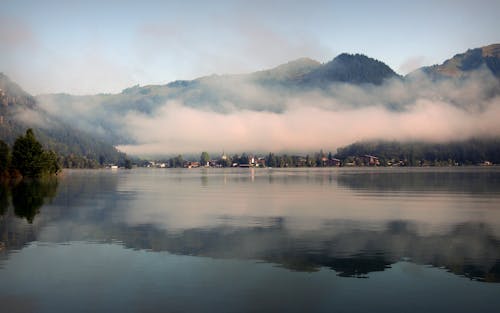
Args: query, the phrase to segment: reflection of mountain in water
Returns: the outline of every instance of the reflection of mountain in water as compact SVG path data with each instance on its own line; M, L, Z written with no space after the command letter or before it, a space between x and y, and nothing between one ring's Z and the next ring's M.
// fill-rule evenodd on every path
M290 227L287 217L253 217L257 222L238 227L221 224L210 227L192 227L172 232L150 224L129 224L119 217L125 209L120 205L134 197L134 193L120 191L117 176L92 174L76 176L63 180L58 193L50 205L45 205L35 220L31 224L13 214L13 210L3 209L4 214L0 218L0 240L9 251L33 241L58 242L82 241L103 242L118 242L127 248L154 251L167 251L174 254L221 258L230 258L259 260L272 263L296 271L315 271L323 267L331 268L341 276L354 277L365 277L370 273L384 270L400 260L410 260L415 263L443 267L455 274L486 282L500 282L500 241L498 230L487 224L476 222L449 225L445 228L427 232L420 231L426 226L419 222L392 220L373 228L362 221L333 219L327 220L315 230L300 230ZM477 192L494 192L500 188L487 186L474 180L477 174L459 173L436 173L435 180L426 178L417 173L403 176L391 181L392 177L377 173L373 175L340 174L337 180L340 184L354 188L368 189L385 188L391 190L413 190L417 187L438 189L450 184L448 191L456 191L475 187ZM48 195L57 188L57 184L44 192ZM6 194L0 194L0 205L5 202ZM19 214L29 221L26 215Z
M155 251L167 251L174 254L222 258L253 259L274 263L294 271L316 271L323 266L337 271L340 276L353 277L363 277L372 272L384 270L394 263L404 259L420 264L426 264L438 267L443 267L453 273L478 280L490 282L500 282L500 258L499 241L490 228L482 224L472 223L453 227L448 233L420 236L416 230L417 225L407 222L396 221L388 223L384 230L373 231L342 227L343 222L333 223L322 229L298 234L288 231L279 218L271 227L238 228L230 227L218 227L210 229L188 229L181 232L170 233L150 225L130 226L103 221L94 225L75 225L87 231L69 230L64 228L60 231L66 241L76 241L119 242L128 248ZM37 229L22 228L17 230L24 234L16 234L10 238L23 238L28 241L40 240ZM57 243L63 238L53 238ZM9 246L20 247L17 243ZM339 233L337 226L343 229Z
M384 230L376 231L345 229L340 232L335 228L343 223L334 224L319 230L296 234L290 232L278 222L271 228L234 228L222 227L211 229L191 229L178 233L171 234L146 225L134 228L114 227L108 236L122 242L128 248L170 252L175 254L204 256L218 258L256 259L278 264L286 268L299 271L315 271L322 267L328 267L338 272L340 276L362 277L371 272L384 270L394 263L404 259L421 264L443 267L456 274L483 281L500 282L500 259L499 240L487 226L474 223L454 226L448 233L420 236L416 230L417 225L407 222L394 221L389 223Z
M478 170L477 168L460 170L436 169L417 169L413 168L409 171L397 170L392 171L392 169L368 172L345 172L339 175L337 179L339 184L353 190L374 191L403 191L416 192L423 191L473 194L478 195L489 193L499 193L500 187L500 176L498 171L488 170Z

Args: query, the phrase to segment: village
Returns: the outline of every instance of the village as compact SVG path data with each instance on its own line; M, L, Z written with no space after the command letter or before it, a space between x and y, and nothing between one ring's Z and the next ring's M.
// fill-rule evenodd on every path
M333 157L331 153L327 155L323 154L316 154L312 156L288 155L276 155L271 152L268 156L246 155L246 154L230 156L223 154L214 159L184 160L180 155L176 157L165 160L150 160L141 162L138 166L149 168L198 168L202 167L211 168L225 168L229 167L250 168L267 168L277 167L281 168L294 167L362 167L393 166L408 166L407 160L385 160L381 161L379 157L371 155L352 156L343 160Z

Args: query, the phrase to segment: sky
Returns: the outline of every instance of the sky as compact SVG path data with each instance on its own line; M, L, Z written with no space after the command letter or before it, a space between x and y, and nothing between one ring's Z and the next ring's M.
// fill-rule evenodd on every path
M213 74L245 73L270 68L300 57L309 57L325 63L344 52L364 54L383 61L400 74L405 74L421 66L439 63L468 49L500 42L500 1L480 0L472 1L452 0L414 1L213 1L132 1L10 0L0 0L0 70L30 93L37 94L62 92L76 94L115 93L134 85L162 84L179 79L190 79Z

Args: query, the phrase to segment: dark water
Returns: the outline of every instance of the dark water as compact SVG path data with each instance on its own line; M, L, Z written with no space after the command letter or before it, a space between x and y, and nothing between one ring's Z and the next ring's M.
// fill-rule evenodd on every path
M306 170L249 169L229 170L224 169L100 171L68 171L58 180L23 183L14 187L0 186L0 312L500 312L500 168L437 169L323 169Z

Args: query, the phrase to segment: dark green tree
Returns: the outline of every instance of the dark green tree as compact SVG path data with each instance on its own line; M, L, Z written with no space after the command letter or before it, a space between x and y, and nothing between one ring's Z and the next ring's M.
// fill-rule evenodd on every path
M20 172L22 176L29 177L37 177L43 174L56 174L60 169L57 156L53 151L44 151L41 144L36 139L32 129L28 129L25 135L17 138L12 149L12 167Z
M35 137L32 129L28 129L25 135L17 138L14 144L12 154L12 166L20 172L24 176L35 177L40 175L42 171L42 167L41 162L43 151L42 145L37 141Z
M200 158L200 165L202 166L206 166L209 161L210 161L210 157L208 153L204 151L204 152L201 153Z

